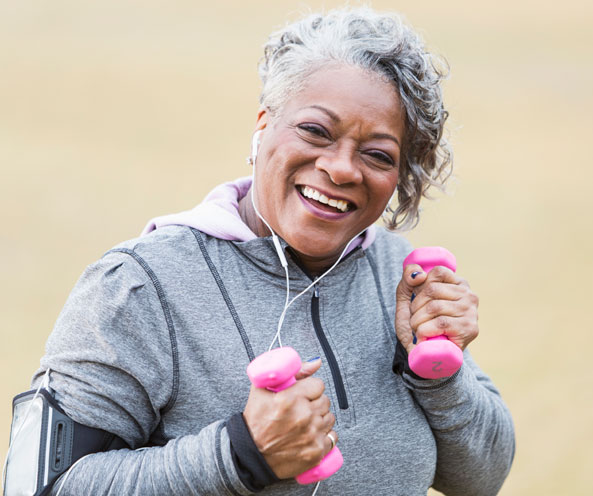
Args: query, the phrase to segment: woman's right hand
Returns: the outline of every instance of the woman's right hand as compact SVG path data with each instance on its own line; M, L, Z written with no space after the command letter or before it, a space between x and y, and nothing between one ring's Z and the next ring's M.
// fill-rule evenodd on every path
M335 417L330 411L330 400L324 393L325 386L322 380L311 376L321 367L321 359L314 362L305 362L294 385L277 393L252 386L243 416L254 442L278 478L282 479L294 477L317 465L332 448L332 443L327 434L331 432L336 442L339 436L332 430L335 423Z

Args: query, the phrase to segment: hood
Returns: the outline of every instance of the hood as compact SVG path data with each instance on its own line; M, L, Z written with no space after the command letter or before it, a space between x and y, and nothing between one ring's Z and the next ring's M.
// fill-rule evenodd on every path
M216 187L206 196L202 202L192 209L177 213L156 217L150 220L142 231L141 235L147 234L159 228L172 225L178 225L189 226L216 238L231 241L250 241L257 237L243 221L239 214L239 202L248 192L252 182L252 177L248 176L229 182L224 183ZM376 235L375 226L371 225L361 236L350 245L348 253L360 245L364 250L373 243Z

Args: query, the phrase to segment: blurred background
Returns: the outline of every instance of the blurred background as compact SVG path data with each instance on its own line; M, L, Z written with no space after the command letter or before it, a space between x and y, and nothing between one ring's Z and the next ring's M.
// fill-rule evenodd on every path
M68 1L0 0L0 323L0 444L3 461L7 449L12 396L27 389L57 315L83 269L116 243L137 236L150 217L192 208L216 184L251 172L245 163L256 115L259 87L256 65L268 34L304 11L339 6L339 2L272 0L257 1ZM500 495L589 495L593 489L593 408L591 318L593 267L590 245L593 240L591 142L593 103L593 3L570 0L546 4L534 1L473 2L465 0L419 2L373 1L373 8L400 11L423 34L430 48L446 57L452 69L444 93L451 115L449 127L456 154L456 178L450 194L425 203L420 225L408 235L415 245L444 245L457 255L459 270L480 296L480 338L471 345L474 356L499 387L514 416L518 454Z

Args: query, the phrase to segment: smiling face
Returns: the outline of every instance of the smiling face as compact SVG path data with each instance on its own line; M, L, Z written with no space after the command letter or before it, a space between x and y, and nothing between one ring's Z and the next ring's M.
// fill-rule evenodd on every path
M339 65L315 71L308 79L305 86L273 117L265 110L260 111L257 128L262 130L256 165L256 202L258 209L277 234L296 250L305 266L316 274L335 261L350 239L377 220L384 210L397 184L402 141L404 136L404 119L398 94L392 85L376 75L352 66ZM243 218L257 235L269 235L269 231L254 214L249 203L243 200Z

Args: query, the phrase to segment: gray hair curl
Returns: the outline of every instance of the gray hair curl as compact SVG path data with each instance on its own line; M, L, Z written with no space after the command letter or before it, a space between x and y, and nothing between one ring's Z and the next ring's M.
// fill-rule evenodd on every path
M410 229L418 223L421 196L428 197L427 191L432 185L442 190L452 171L452 150L444 134L444 125L449 113L444 108L440 83L448 76L448 67L444 59L428 52L418 34L405 24L397 14L381 14L364 7L353 9L338 9L325 14L312 14L270 35L259 65L259 72L263 85L259 101L273 115L282 108L291 95L303 88L309 75L331 62L344 63L377 73L394 84L405 112L405 132L397 191L398 207L387 206L383 219L390 230Z

